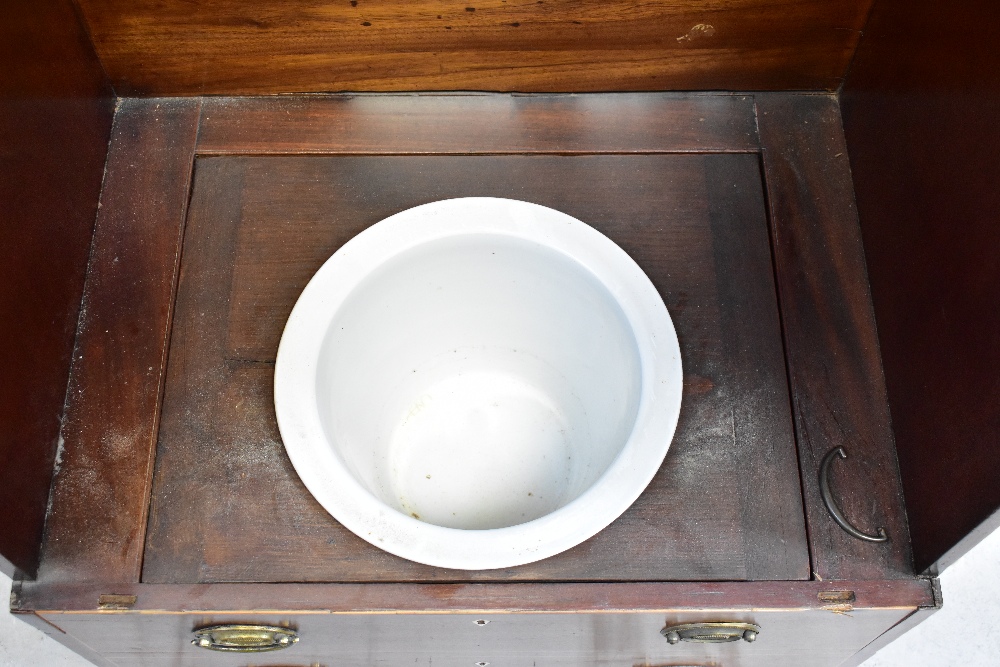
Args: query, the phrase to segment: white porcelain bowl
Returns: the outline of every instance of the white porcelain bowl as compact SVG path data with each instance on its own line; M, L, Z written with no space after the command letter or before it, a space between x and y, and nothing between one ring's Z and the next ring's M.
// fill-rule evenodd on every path
M373 545L404 558L431 565L469 570L509 567L549 557L583 542L611 523L635 501L660 467L674 432L680 408L682 377L678 340L664 304L646 275L624 251L593 228L567 215L539 205L505 199L469 198L440 201L404 211L367 229L339 249L312 278L291 313L280 344L275 371L275 404L281 436L293 465L311 494L344 526Z

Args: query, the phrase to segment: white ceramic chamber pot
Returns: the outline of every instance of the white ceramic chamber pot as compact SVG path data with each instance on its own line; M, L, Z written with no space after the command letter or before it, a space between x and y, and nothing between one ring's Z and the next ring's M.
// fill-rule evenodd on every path
M469 570L509 567L544 559L585 541L623 514L650 482L667 452L679 415L682 379L678 340L664 303L646 275L622 249L585 223L543 206L506 199L468 198L440 201L403 211L368 228L340 248L311 279L288 318L275 367L275 405L279 427L288 455L306 487L332 516L361 538L386 551L422 564Z

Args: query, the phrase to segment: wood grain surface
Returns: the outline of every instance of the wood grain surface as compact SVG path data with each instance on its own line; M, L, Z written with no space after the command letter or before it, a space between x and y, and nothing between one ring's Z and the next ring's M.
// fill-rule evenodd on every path
M1000 51L993 47L1000 39L1000 6L987 0L968 1L952 7L924 0L906 2L880 1L841 99L864 239L917 569L937 571L954 561L979 540L963 538L973 532L981 538L1000 525L1000 458L996 455L1000 426L1000 309L997 294L1000 277L1000 230L996 212L1000 207L1000 137L995 120L1000 116ZM966 38L967 26L976 26L976 39Z
M70 0L6 1L0 26L0 234L3 249L0 264L0 508L0 571L13 577L16 569L31 575L35 573L56 453L74 337L114 109L113 94Z
M174 323L143 576L145 582L277 581L798 579L808 577L808 560L758 158L753 154L689 155L524 156L208 157L198 158ZM376 221L414 205L456 196L506 196L535 202L573 214L608 235L643 267L663 297L678 328L685 367L686 392L679 429L665 464L640 500L616 522L589 541L561 555L516 569L473 573L427 567L392 556L355 537L330 517L303 487L285 455L275 423L271 391L274 354L284 322L300 290L323 261L347 240Z
M194 4L177 0L80 0L79 4L102 61L120 95L228 95L352 91L475 90L536 92L656 90L838 89L871 4L870 0L737 0L621 2L610 3L593 0L488 0L470 3L451 0L413 0L409 2L294 0L279 3L226 1Z
M756 96L765 176L768 190L777 277L796 426L814 577L823 579L912 577L909 539L872 307L847 155L837 100L834 96L767 93ZM866 534L884 527L890 538L887 543L868 543L851 536L834 522L819 497L818 470L823 457L835 447L844 446L850 458L835 461L831 473L833 493L845 516Z
M198 154L397 154L558 153L743 152L759 150L752 95L664 93L658 94L620 94L568 95L344 95L241 98L206 98L198 141Z
M39 578L50 581L137 581L141 565L149 489L175 277L188 193L200 104L198 100L123 99L115 116L107 169L83 299L68 394L61 466L54 479Z

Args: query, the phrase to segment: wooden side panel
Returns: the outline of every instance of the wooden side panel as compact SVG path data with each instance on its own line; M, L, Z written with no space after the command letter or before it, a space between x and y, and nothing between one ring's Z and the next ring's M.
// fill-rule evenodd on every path
M61 467L55 477L39 576L42 580L105 581L138 581L142 554L161 387L177 265L198 122L198 100L123 99L115 119L105 183L88 272L68 394Z
M916 567L937 571L976 543L962 538L975 529L981 537L1000 524L1000 459L997 455L1000 426L1000 309L996 290L1000 284L1000 225L996 224L1000 201L1000 131L1000 49L1000 6L989 0L972 0L951 6L927 0L908 1L880 0L842 96L845 132L850 153L908 512Z
M796 579L808 577L808 560L761 182L756 154L725 155L213 157L198 160L172 340L143 582L270 581L548 580ZM640 500L615 523L577 548L541 562L501 571L457 572L412 563L383 552L349 533L316 503L292 470L277 433L271 391L275 351L288 313L308 279L337 248L366 227L398 211L430 201L459 196L507 196L537 202L579 217L616 241L645 269L670 310L680 334L687 389L679 429L665 464ZM372 345L383 345L398 332L372 332Z
M70 0L14 0L4 3L0 35L0 242L0 453L0 570L12 577L16 568L32 576L36 567L64 403L74 336L114 109L113 94Z
M909 541L875 325L865 270L865 260L854 202L851 178L836 97L821 95L773 94L757 96L758 116L766 183L768 188L778 289L781 303L814 576L825 579L912 577ZM848 519L868 535L884 527L890 539L885 543L864 542L848 534L833 521L820 498L818 472L822 458L838 445L844 447L850 458L834 461L830 480L836 501Z
M83 637L112 664L154 666L233 665L260 664L372 666L410 664L462 667L479 662L525 667L543 665L631 667L661 665L806 665L824 667L838 665L919 608L935 604L930 581L911 580L894 582L840 582L835 588L821 582L796 582L693 584L626 584L246 585L161 586L144 584L121 586L116 592L137 597L131 611L94 611L103 588L25 586L14 603L22 612L31 609L73 637ZM240 657L210 652L190 645L192 629L209 623L240 622L287 624L299 632L301 639L294 647L252 662ZM668 645L659 632L669 623L735 621L758 623L762 631L754 643ZM849 601L838 606L828 603L834 597Z
M233 95L302 92L434 90L553 91L836 89L842 80L870 5L870 0L807 0L770 2L765 0L662 0L607 3L596 0L485 0L478 2L447 0L412 0L408 2L296 0L277 3L228 1L194 4L180 0L80 0L102 60L121 94L194 95Z

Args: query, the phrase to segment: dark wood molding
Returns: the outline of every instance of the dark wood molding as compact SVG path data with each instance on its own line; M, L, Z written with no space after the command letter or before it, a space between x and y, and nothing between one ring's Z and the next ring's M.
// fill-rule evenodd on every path
M741 611L757 609L830 610L832 597L819 594L849 591L855 595L849 606L856 609L932 607L937 603L931 579L879 580L820 582L821 581L618 583L438 583L416 584L390 583L327 584L96 584L24 582L13 599L12 608L22 612L96 612L101 594L136 595L136 600L127 613L216 613L281 611L337 613L420 613L493 611L511 613L594 611L598 613L684 611L723 609Z
M39 578L43 580L102 581L138 581L141 564L171 310L200 109L200 100L125 99L116 113L105 181L85 289L68 393L61 467L55 475Z
M909 540L875 324L866 276L864 251L854 203L852 182L837 100L834 96L767 93L756 96L764 170L768 191L777 278L796 427L814 576L821 579L896 578L912 576ZM888 543L870 543L851 536L835 523L821 501L818 474L822 458L839 445L847 450L849 458L834 465L831 484L843 513L862 531L871 535L883 527L889 535Z

